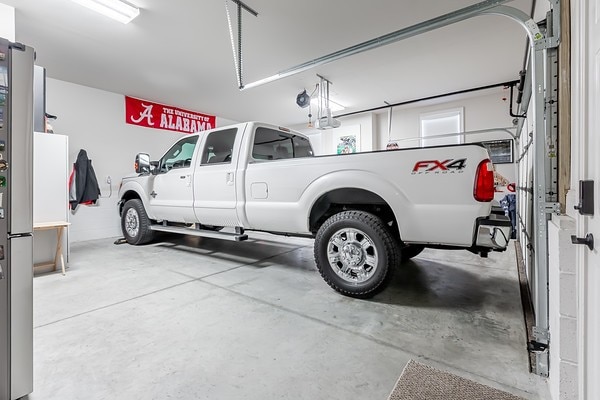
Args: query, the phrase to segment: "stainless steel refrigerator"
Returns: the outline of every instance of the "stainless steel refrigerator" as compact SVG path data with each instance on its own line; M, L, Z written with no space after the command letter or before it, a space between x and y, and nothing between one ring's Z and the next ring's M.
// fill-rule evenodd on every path
M0 39L0 400L14 400L33 392L33 223L32 219L33 141L33 76L34 52L32 48Z

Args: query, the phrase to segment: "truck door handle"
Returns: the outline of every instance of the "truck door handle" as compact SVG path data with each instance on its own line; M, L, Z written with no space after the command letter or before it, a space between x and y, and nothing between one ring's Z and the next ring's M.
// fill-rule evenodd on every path
M184 175L180 176L180 179L185 180L186 187L187 186L191 186L191 175Z
M229 184L233 184L234 177L234 173L232 172L228 172L226 175L226 183Z
M580 238L575 235L571 235L571 238L572 244L585 245L591 250L595 249L594 248L594 239L592 234L588 233L585 238Z

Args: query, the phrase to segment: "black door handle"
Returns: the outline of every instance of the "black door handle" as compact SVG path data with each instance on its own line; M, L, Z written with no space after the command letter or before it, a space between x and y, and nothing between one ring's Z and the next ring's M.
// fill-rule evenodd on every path
M594 248L594 239L592 234L588 233L585 238L580 238L575 235L571 235L571 240L573 244L586 245L591 250L595 249Z

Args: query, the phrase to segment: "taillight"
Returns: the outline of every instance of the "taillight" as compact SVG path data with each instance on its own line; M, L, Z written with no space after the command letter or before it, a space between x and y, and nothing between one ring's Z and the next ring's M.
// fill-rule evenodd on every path
M473 193L475 200L482 202L488 202L493 200L494 196L494 171L492 163L489 159L481 161L478 167L475 179L475 184Z

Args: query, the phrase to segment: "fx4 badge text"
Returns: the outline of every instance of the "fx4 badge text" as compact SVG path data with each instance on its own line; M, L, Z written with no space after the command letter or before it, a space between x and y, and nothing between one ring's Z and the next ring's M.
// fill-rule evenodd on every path
M420 161L416 162L412 170L412 174L420 174L437 173L435 174L444 173L462 173L462 171L466 166L466 158L461 159L447 159L442 161L438 160L428 160Z

